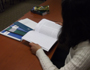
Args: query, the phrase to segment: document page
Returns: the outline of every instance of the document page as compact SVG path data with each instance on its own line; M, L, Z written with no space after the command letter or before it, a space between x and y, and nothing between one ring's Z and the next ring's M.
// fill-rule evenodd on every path
M57 24L54 22L50 20L44 19L42 19L37 25L35 29L35 31L46 35L57 39L58 35L59 32L62 26L58 24Z
M57 39L51 37L37 32L35 31L29 31L27 34L22 37L22 39L28 41L29 42L33 42L40 45L44 50L49 51L50 49L54 44L57 40Z
M37 24L36 22L28 18L27 18L17 21L33 29L35 29L35 28Z

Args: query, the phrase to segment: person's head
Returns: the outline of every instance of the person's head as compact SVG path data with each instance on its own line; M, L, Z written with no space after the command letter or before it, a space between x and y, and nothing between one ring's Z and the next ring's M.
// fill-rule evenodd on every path
M79 43L86 40L90 40L90 0L65 0L62 4L62 12L63 22L62 31L59 37L59 41L61 44L65 44L69 46L69 47L73 47Z

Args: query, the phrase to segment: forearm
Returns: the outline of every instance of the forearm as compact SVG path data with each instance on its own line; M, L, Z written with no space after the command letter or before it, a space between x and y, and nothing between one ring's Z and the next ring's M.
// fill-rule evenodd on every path
M89 49L90 51L90 47L87 47L87 49L85 45L85 48L82 48L78 50L80 51L77 51L75 55L73 57L69 62L59 69L54 65L53 64L47 56L42 49L39 49L36 53L36 55L40 61L40 62L42 66L43 70L88 70L86 69L90 67L89 62L90 64L90 54L89 56L90 52Z
M40 61L41 65L43 69L44 70L57 70L57 67L54 65L53 64L50 60L48 56L46 55L42 49L39 49L36 53L36 55Z

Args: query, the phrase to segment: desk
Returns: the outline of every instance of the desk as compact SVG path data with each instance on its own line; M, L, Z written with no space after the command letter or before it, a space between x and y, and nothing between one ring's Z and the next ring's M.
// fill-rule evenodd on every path
M42 70L41 66L39 62L39 61L36 56L33 55L30 50L30 47L25 45L20 42L9 38L2 35L0 35L0 70ZM40 5L49 5L50 7L50 14L48 14L44 16L39 15L31 13L31 12L26 13L23 17L19 18L21 19L28 18L33 20L37 22L39 22L42 18L46 18L54 21L58 21L62 22L61 13L61 11L60 0L54 0L50 1L52 0L48 0L42 4ZM51 58L54 52L57 45L56 45L49 51L51 52L46 53L49 57L50 58Z

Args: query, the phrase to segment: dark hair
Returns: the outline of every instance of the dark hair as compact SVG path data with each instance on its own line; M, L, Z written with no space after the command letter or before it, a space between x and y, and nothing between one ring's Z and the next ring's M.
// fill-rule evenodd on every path
M63 24L61 34L59 36L59 40L60 44L65 46L66 47L70 47L68 48L73 47L75 46L81 42L88 40L90 41L90 1L88 0L65 0L62 4L62 10Z

